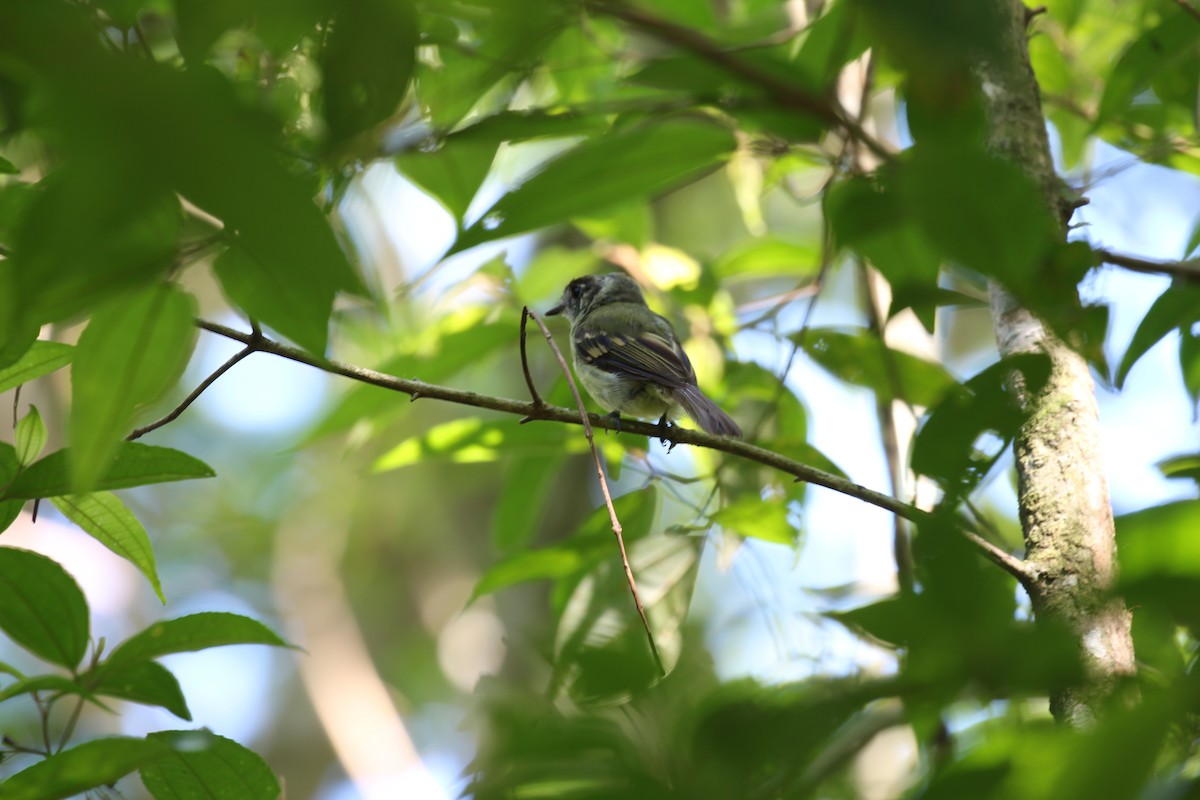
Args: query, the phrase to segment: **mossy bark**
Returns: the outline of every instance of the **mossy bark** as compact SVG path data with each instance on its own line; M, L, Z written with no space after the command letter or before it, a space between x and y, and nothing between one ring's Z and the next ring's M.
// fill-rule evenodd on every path
M1109 594L1116 577L1116 543L1110 500L1102 463L1100 426L1093 382L1085 360L1058 340L1033 314L1021 307L1001 285L991 285L992 318L1001 354L1042 352L1050 356L1052 367L1049 382L1040 394L1020 398L1030 416L1014 443L1020 511L1029 570L1035 576L1029 587L1036 617L1065 625L1076 638L1085 672L1084 684L1051 695L1051 709L1057 720L1082 727L1095 721L1125 678L1135 672L1130 612ZM1037 83L1028 56L1026 29L1030 12L1019 0L998 0L1006 9L997 51L978 66L989 115L989 149L1023 167L1042 190L1044 200L1065 226L1075 205L1054 170Z

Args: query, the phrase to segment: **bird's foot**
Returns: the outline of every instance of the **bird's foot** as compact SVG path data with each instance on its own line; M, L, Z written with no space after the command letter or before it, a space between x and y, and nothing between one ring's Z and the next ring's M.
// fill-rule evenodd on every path
M618 433L622 432L622 422L619 411L615 410L603 417L611 421ZM610 430L606 429L606 434L610 433Z
M677 443L667 439L670 434L673 427L670 423L665 412L658 422L658 426L660 430L659 439L663 446L666 448L669 454Z

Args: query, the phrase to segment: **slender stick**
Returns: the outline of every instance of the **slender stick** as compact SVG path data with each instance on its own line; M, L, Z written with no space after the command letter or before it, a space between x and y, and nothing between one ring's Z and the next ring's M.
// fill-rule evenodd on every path
M610 518L611 527L618 544L625 576L645 631L652 655L662 676L667 674L652 633L628 558L623 537L623 530L616 513L602 463L594 441L594 436L588 413L570 370L551 333L539 315L525 307L522 313L522 352L524 352L524 325L526 318L531 317L539 327L556 358L565 376L577 406L579 417L591 451L599 482Z
M523 307L520 328L520 355L525 380L533 403L539 407L545 404L537 390L531 374L528 362L526 348L527 319L533 314L527 307ZM532 417L522 418L521 423L532 421ZM542 321L538 320L540 326Z
M1094 249L1095 253L1103 262L1128 269L1132 271L1151 274L1162 274L1193 281L1200 281L1200 261L1195 260L1172 262L1156 261L1118 253L1104 249Z
M926 521L931 515L922 509L839 476L818 469L742 440L674 426L665 431L657 424L625 419L618 424L614 420L596 415L581 415L575 410L481 394L411 379L400 378L369 369L330 360L252 333L243 332L199 318L196 323L201 329L247 344L257 341L256 351L268 353L364 383L407 394L506 413L539 420L581 425L586 422L591 427L662 439L674 445L687 444L728 453L781 471L801 481L824 487L883 509L918 523ZM967 537L981 549L983 555L1009 571L1015 558L991 545Z
M132 441L175 420L208 388L218 379L239 362L251 354L257 351L257 345L252 340L240 351L230 358L207 377L177 406L169 413L158 420L136 429L126 437L126 441Z

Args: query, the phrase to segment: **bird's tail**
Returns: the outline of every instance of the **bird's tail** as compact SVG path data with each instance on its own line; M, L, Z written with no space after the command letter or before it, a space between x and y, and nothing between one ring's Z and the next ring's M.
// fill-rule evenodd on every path
M717 435L726 435L738 438L742 438L742 432L737 424L696 386L687 386L675 391L675 398L679 405L704 431Z

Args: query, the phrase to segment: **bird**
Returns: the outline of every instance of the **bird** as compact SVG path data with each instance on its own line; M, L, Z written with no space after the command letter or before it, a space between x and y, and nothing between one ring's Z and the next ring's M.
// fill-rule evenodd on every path
M564 315L570 324L575 373L592 398L619 423L621 414L648 419L658 419L663 429L683 411L703 430L712 434L742 438L740 427L698 388L696 374L669 321L650 310L637 283L623 272L578 277L567 284L557 305L547 311L547 316Z

